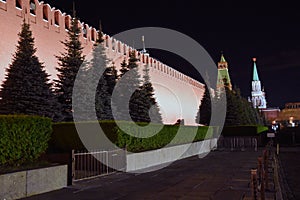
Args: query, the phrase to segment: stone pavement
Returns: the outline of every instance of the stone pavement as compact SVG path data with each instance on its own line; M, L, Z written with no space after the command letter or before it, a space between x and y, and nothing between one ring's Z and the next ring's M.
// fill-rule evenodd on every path
M120 173L85 181L78 182L73 186L60 190L49 193L27 198L29 200L34 200L38 199L49 200L53 199L57 200L62 199L70 200L78 199L82 200L86 199L93 200L103 199L107 200L120 199L173 199L222 200L241 200L244 196L251 197L250 178L250 170L257 167L257 157L262 155L262 148L257 151L247 151L243 152L239 151L215 151L210 153L205 157L201 159L197 156L178 161L160 170L142 174Z

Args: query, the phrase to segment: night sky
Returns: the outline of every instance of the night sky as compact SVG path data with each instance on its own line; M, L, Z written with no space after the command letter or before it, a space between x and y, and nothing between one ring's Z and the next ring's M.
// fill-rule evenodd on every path
M229 68L232 84L240 88L244 97L250 97L253 65L251 57L256 57L259 76L265 89L269 107L283 107L286 102L300 102L300 13L297 5L285 4L274 1L270 4L254 3L250 1L207 1L201 1L199 6L197 1L177 0L140 0L107 1L75 0L77 13L80 20L94 27L98 27L98 23L101 18L104 33L111 35L133 28L153 26L173 29L181 32L193 38L207 50L215 62L219 61L222 50L229 64ZM159 51L150 50L150 55L174 68L196 78L190 70L191 66L179 57ZM45 2L67 13L72 14L72 0L61 1L57 0L45 0Z

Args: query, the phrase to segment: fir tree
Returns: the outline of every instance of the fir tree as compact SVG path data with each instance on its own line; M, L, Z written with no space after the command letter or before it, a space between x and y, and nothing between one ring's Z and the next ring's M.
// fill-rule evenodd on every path
M49 82L49 75L45 72L44 67L37 57L35 56L36 50L34 46L34 39L29 25L24 21L22 25L22 30L18 35L19 39L16 52L13 57L12 63L6 71L7 73L6 78L2 85L1 98L2 96L1 105L1 114L21 114L45 116L54 119L54 114L56 110L57 103L51 89L51 85Z
M61 55L57 56L59 67L55 68L59 71L58 80L56 80L56 94L60 103L63 109L61 110L64 121L73 121L72 98L72 93L75 80L77 74L80 67L83 63L85 57L82 51L83 48L80 41L79 42L79 38L81 31L78 25L78 20L75 16L72 18L70 30L68 32L68 39L61 42L65 47L65 53L61 53Z
M120 70L121 74L120 72L120 78L128 72L129 70L128 66L125 59L124 59L121 64L121 68Z
M235 95L235 91L234 90L230 90L227 80L224 79L224 86L226 97L227 108L226 113L225 126L240 125L238 121L239 117L240 117L239 114L240 114L238 109L239 103Z
M201 102L196 118L196 122L204 125L208 125L210 123L211 115L211 108L212 100L210 94L209 89L207 85L205 85L205 91L202 99Z
M103 75L100 80L98 85L97 94L96 105L98 105L97 108L97 115L99 120L110 120L114 119L112 112L112 106L113 106L111 102L112 96L116 82L118 77L116 68L113 62L112 65L106 68Z
M126 61L123 61L121 65L121 72L119 82L119 86L116 90L116 96L117 96L114 100L113 104L114 112L117 116L115 117L119 120L131 121L131 120L135 121L139 119L139 111L138 107L140 99L139 96L139 88L141 84L140 76L138 70L138 66L137 62L140 61L136 58L135 51L132 51L128 60L128 64L126 66ZM124 104L127 100L128 104Z
M137 98L141 99L138 106L140 115L139 114L140 118L136 121L147 122L162 123L162 119L156 100L154 96L154 89L150 80L149 70L149 66L147 65L146 64L143 70L144 74L143 77L143 84L138 92Z
M252 105L244 98L242 97L239 89L235 87L232 91L225 85L226 99L227 103L227 109L225 122L225 126L247 125L254 125L261 124L261 120L259 115L255 109L253 109ZM224 82L226 85L226 80L224 80Z
M89 120L93 118L92 114L96 111L97 118L100 120L102 119L106 119L107 112L112 113L106 110L110 110L110 103L108 106L108 102L110 102L110 96L108 92L108 86L105 79L106 78L105 74L109 71L107 65L108 67L109 60L106 55L102 30L101 23L100 23L97 40L94 45L91 62L88 65L86 71L82 74L87 74L87 79L91 86L86 86L86 83L81 83L87 87L85 92L89 98L87 100L88 104L84 107L87 108L93 104L91 103L95 103L95 110L91 111L91 108L86 110L90 111L85 113L85 120ZM84 105L84 101L83 104Z

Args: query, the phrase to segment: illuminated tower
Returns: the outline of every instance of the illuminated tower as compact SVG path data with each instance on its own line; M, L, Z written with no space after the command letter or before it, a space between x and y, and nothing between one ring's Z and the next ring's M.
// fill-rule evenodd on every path
M254 65L253 72L252 90L252 98L251 100L254 108L265 109L266 109L266 102L265 93L262 89L260 80L259 79L256 64L256 58L253 58Z
M232 90L232 86L228 70L228 64L226 60L225 59L224 55L222 53L221 58L219 63L218 61L218 72L217 89L219 93L222 87L223 88L225 86L225 82L227 86L230 90Z

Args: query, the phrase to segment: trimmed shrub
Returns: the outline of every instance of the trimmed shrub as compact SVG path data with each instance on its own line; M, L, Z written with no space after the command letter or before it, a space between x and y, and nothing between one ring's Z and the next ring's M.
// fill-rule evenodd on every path
M34 161L40 157L40 155L46 151L52 130L52 125L51 119L42 117L35 116L15 115L0 115L0 165L3 166L9 165L10 166L18 166L22 164L27 163Z
M49 147L48 151L51 153L64 153L69 152L74 149L75 150L85 150L85 148L77 132L74 122L63 122L61 123L57 123L53 124L53 131L51 139L49 142ZM102 121L101 120L100 125L102 129L108 138L114 143L116 143L118 137L117 136L117 127L114 121ZM98 122L79 122L80 126L86 129L86 130L93 131L93 127L94 127L100 123Z
M208 132L207 133L208 127L179 126L178 125L164 125L160 131L161 125L152 125L148 133L144 129L141 134L141 130L129 122L118 122L122 123L124 130L122 130L116 125L114 121L101 121L99 122L83 122L78 124L88 130L87 133L88 135L90 131L93 131L93 127L99 123L101 127L110 141L115 144L121 148L125 148L126 147L128 151L134 152L138 152L156 149L161 148L165 146L171 142L178 133L179 127L182 131L182 135L187 136L194 133L196 131L197 133L193 142L202 140L213 137L214 129L213 129ZM73 149L78 150L84 150L85 148L81 141L79 137L76 129L75 124L70 122L71 123L58 123L53 125L53 133L51 138L49 151L54 152L69 152ZM174 145L187 143L191 141L188 140L189 137L182 137L173 141ZM148 138L144 138L134 137L126 133L131 133L135 135L149 135L153 132L158 133L153 136ZM145 123L136 123L141 127L148 125Z
M208 127L199 127L187 126L169 125L165 125L158 133L153 136L148 138L134 137L127 134L129 132L136 134L134 135L139 135L139 130L129 125L126 128L126 130L118 130L118 135L117 146L124 148L126 147L128 151L133 152L139 152L157 149L163 147L167 145L172 141L172 145L178 145L183 144L190 143L190 137L196 133L196 135L192 141L193 142L201 141L202 140L212 138L214 132L212 128L208 133ZM175 137L178 133L180 127L182 137ZM151 125L154 130L161 126ZM147 135L145 131L141 134Z
M249 125L247 126L228 126L223 128L222 133L223 136L257 136L263 133L264 132L268 131L268 127L257 125L259 126L253 125Z

